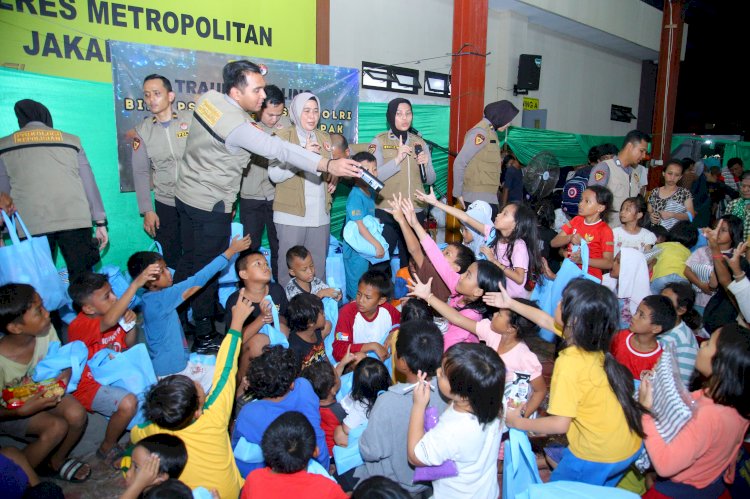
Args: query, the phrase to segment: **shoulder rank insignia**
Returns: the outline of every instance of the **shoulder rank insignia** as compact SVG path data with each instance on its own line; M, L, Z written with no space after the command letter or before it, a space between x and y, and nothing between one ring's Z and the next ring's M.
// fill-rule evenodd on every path
M251 125L258 129L258 130L263 131L263 130L260 125L256 122L254 121L250 121Z
M475 137L475 145L479 145L483 143L485 140L485 139L484 135L480 134L477 134Z
M135 137L134 139L133 137L132 144L133 150L136 151L138 150L141 144L141 140L137 137Z

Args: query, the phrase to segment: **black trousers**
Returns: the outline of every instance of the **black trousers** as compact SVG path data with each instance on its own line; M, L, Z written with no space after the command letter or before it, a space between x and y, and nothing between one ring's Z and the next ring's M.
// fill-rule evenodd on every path
M74 278L83 273L92 270L93 266L97 264L101 261L98 248L98 242L94 239L92 229L88 227L85 228L73 229L42 234L39 236L47 236L53 259L54 261L58 247L67 267L70 281L72 282Z
M176 207L170 206L155 200L155 212L159 218L159 227L156 232L155 240L159 243L162 249L162 253L167 266L173 269L177 269L181 257L180 230L180 226L179 219Z
M240 220L244 228L244 235L250 235L252 240L250 250L258 250L261 246L264 228L267 232L270 250L271 251L272 273L275 282L278 282L278 258L279 242L275 225L273 221L273 200L267 200L244 199L240 198Z
M223 202L217 203L211 212L192 207L176 198L176 207L179 217L182 252L182 256L175 274L175 282L183 281L200 270L227 249L231 233L231 213L224 213ZM210 335L214 332L213 319L218 306L218 277L214 276L191 300L191 304L193 311L193 318L196 324L195 335L198 337Z
M393 254L395 248L398 248L400 264L401 268L407 266L410 256L407 249L405 240L402 233L399 225L392 216L392 215L385 211L380 209L376 209L375 215L384 226L382 235L388 244L390 253ZM374 267L385 272L390 275L390 262L382 262L387 265L387 269L382 264L378 264ZM417 216L419 223L423 223L427 215L423 212L418 212Z

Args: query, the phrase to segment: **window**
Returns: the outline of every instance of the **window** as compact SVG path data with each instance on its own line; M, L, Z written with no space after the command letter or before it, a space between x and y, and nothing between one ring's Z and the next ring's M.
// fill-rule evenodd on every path
M424 80L424 95L425 95L449 98L451 89L451 80L450 75L446 74L429 71L425 71Z
M417 94L418 90L421 86L419 82L419 71L417 70L368 62L362 62L362 87L367 88L413 94Z

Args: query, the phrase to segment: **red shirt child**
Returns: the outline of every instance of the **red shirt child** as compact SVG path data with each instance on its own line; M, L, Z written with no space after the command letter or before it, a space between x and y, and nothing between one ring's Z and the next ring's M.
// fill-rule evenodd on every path
M589 250L589 258L594 259L602 258L605 252L614 253L614 239L612 230L602 219L592 224L587 223L583 216L577 216L561 227L564 233L569 235L575 233L580 235L582 239L586 240ZM601 269L596 268L589 266L588 273L593 276L601 280L603 275ZM573 251L572 245L568 245L568 258Z

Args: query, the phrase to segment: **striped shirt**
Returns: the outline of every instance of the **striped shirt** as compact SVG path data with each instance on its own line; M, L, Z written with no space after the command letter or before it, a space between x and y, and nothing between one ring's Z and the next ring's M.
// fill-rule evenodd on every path
M656 337L663 349L671 345L674 349L674 353L677 360L681 378L686 387L689 387L690 381L694 371L698 347L697 341L692 331L682 320L676 327Z

